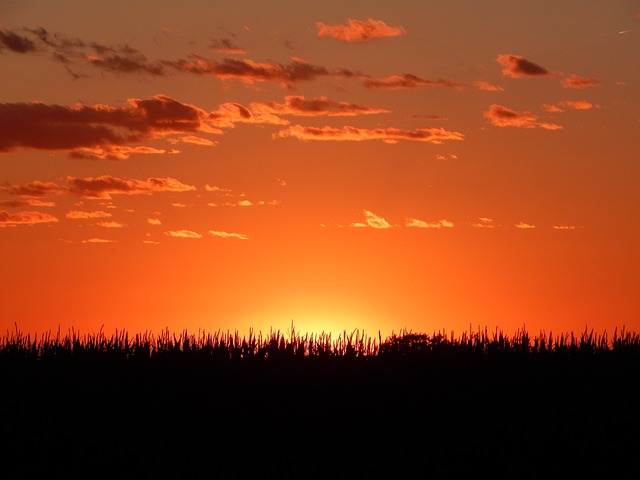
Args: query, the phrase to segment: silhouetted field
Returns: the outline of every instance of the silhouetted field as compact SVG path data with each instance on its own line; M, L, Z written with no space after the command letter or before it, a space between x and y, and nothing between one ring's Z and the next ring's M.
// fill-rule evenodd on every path
M0 379L2 383L2 437L10 443L2 451L2 478L247 478L259 475L270 478L328 477L333 478L454 478L483 475L505 478L606 477L637 471L640 466L640 336L633 332L531 335L522 330L510 338L499 332L480 331L461 335L401 333L382 340L355 332L333 339L326 335L299 335L294 332L241 336L236 333L129 334L123 330L112 335L49 334L32 339L16 331L7 333L0 343Z

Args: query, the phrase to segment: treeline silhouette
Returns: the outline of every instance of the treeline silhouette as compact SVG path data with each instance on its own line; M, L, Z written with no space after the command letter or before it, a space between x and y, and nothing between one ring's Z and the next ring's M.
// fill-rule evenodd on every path
M536 478L583 473L608 476L640 468L640 421L638 387L640 383L640 334L623 329L610 335L593 332L530 335L524 328L511 337L498 330L424 334L404 330L385 338L368 336L357 330L333 338L328 334L298 334L292 326L289 332L249 333L245 337L236 332L129 333L123 330L111 334L47 333L34 337L10 330L0 342L0 379L3 385L1 434L11 442L5 450L8 478L84 478L94 470L111 478L242 478L259 475L297 478L310 469L323 476L342 478L381 475L396 478L458 477L467 474L514 478Z

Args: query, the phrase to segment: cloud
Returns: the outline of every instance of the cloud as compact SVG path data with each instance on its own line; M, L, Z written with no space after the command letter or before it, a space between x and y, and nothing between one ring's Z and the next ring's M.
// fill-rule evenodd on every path
M148 224L153 225L160 225L162 224L161 220L152 218L148 218L147 221Z
M387 229L392 227L383 217L380 217L368 210L364 210L365 220L364 218L364 223L360 222L357 222L350 225L352 227L370 227L378 229Z
M213 51L217 53L234 54L243 55L247 53L247 51L237 46L231 42L231 40L224 38L225 39L213 40L210 47Z
M575 101L566 100L558 102L552 105L544 104L543 107L547 112L558 113L563 112L567 109L574 110L588 110L593 108L593 104L585 100Z
M52 182L47 182L35 181L30 183L21 185L9 185L7 184L0 186L0 191L5 191L12 195L22 197L39 197L51 195L57 195L65 193L65 189Z
M350 19L348 21L348 25L328 25L321 22L316 23L318 30L317 37L330 37L345 42L360 42L358 43L368 42L377 38L388 37L402 36L405 32L402 27L390 27L383 21L369 18L365 21Z
M528 60L521 56L509 54L500 54L496 59L500 64L504 66L502 73L504 75L513 78L522 78L536 76L547 76L552 75L548 70Z
M184 143L193 145L206 146L216 146L218 143L204 138L193 135L187 135L176 138L169 139L169 142L173 144L180 143Z
M86 58L90 64L102 70L117 73L129 74L132 73L143 73L155 76L162 76L165 74L163 65L158 62L149 62L145 56L138 52L132 49L123 53L119 53L111 51L96 55L88 55Z
M171 66L179 71L202 75L209 75L221 79L233 79L252 85L257 82L279 82L287 86L300 81L307 81L322 77L352 77L357 74L345 69L331 71L322 66L316 66L297 58L292 58L291 62L285 65L278 63L259 63L251 60L226 58L221 62L204 58L193 54L189 60L181 60L170 62Z
M51 223L58 222L58 219L54 216L36 211L25 211L14 213L10 213L3 210L0 213L0 226L15 225L30 225L44 223Z
M216 125L216 118L198 107L178 101L164 95L157 95L147 99L129 99L123 108L100 104L90 106L79 104L72 107L39 103L0 103L0 152L7 152L17 148L29 148L45 150L68 150L77 157L120 159L126 158L133 153L163 153L164 151L142 146L130 146L138 142L175 134L190 134L198 132L222 133Z
M250 107L255 112L262 114L305 116L352 116L385 113L390 111L383 109L378 109L352 103L346 102L333 101L324 96L308 99L303 96L286 96L283 103L270 102L266 103L251 103Z
M281 138L292 137L301 140L349 141L381 140L387 143L396 143L401 140L425 142L439 144L447 140L464 140L464 135L458 132L448 131L442 128L421 128L414 130L404 130L396 128L383 128L369 129L347 126L340 128L328 127L306 127L299 125L292 125L278 132L273 136Z
M37 51L36 45L32 40L25 36L19 35L11 31L4 29L0 29L0 51L6 48L13 52L22 54Z
M237 238L242 240L246 240L250 238L246 235L237 233L230 233L222 231L216 231L210 230L209 233L214 236L225 238Z
M172 237L185 238L190 238L197 239L202 238L202 235L193 231L187 230L180 230L176 231L169 231L165 232L165 234Z
M479 221L472 224L472 227L477 228L485 228L494 229L496 226L493 219L486 217L479 217Z
M484 112L484 116L492 125L500 127L537 128L541 128L551 130L558 130L563 128L562 126L555 124L543 122L539 121L539 117L531 112L519 112L497 104L492 104L488 111Z
M427 228L450 228L454 227L454 223L444 219L434 222L428 222L421 220L413 218L406 218L406 227Z
M103 222L98 222L97 225L106 228L121 228L125 227L125 224L113 221L101 221Z
M574 74L561 80L562 87L570 89L580 89L598 86L602 83L600 81L594 78L585 78Z
M487 91L504 91L503 87L487 83L488 82L480 81L475 81L472 85L476 88L480 90Z
M85 198L110 199L113 194L137 195L142 194L151 194L157 192L183 192L196 190L195 186L188 185L170 177L159 178L153 177L143 180L128 178L120 178L107 175L97 177L90 177L82 178L70 176L66 177L67 186L60 186L51 182L46 183L38 181L22 185L5 185L0 187L0 191L5 191L12 195L18 196L35 197L50 195L71 194ZM84 212L69 212L75 215L82 215ZM78 218L90 218L88 217L74 217Z
M83 240L82 243L104 244L107 243L118 243L116 242L118 241L114 240L99 238L89 238L91 239Z
M152 177L145 180L126 178L120 178L107 175L94 178L92 177L81 178L69 176L67 178L69 193L86 198L91 198L110 199L111 195L118 194L130 195L149 194L157 192L178 192L193 191L197 187L185 184L171 177L159 178Z
M435 81L425 79L412 74L405 74L403 75L394 75L381 79L366 79L362 82L365 87L373 89L383 89L394 90L408 88L418 88L434 86L458 89L464 89L464 86L452 80L446 79L439 79Z
M514 225L514 226L519 229L534 229L536 228L535 225L529 224L524 222L520 222Z
M554 225L552 228L556 230L575 230L576 228L576 226L572 225Z
M112 214L107 212L101 211L89 211L91 212L83 211L70 211L66 213L66 218L71 219L83 219L104 218L108 218L112 216Z

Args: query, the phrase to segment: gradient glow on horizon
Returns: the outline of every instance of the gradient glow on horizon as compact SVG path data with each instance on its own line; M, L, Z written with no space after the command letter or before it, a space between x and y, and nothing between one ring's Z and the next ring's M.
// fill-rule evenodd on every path
M285 1L86 2L25 0L0 2L0 249L2 257L0 332L17 328L28 333L73 329L83 333L124 329L131 331L288 331L337 334L358 329L375 337L407 329L415 332L491 330L540 332L640 330L640 62L640 5L636 2L331 1L313 4Z

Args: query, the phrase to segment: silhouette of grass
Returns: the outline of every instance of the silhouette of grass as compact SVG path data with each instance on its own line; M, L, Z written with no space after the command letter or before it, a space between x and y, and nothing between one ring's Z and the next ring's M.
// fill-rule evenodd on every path
M547 478L549 474L610 476L640 468L639 401L637 386L640 380L640 334L623 329L610 335L591 332L529 335L524 329L509 337L499 331L413 333L405 330L385 338L368 336L359 331L345 332L334 340L329 334L298 334L293 327L287 332L274 331L243 336L235 332L147 332L131 335L122 329L112 334L48 333L37 336L23 335L17 327L0 339L0 380L2 385L0 434L9 441L3 478L84 478L98 469L109 478L243 478L256 475L297 478L308 469L332 477L389 476L395 478L456 477L468 475L516 478Z

